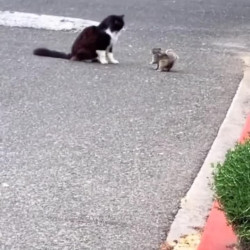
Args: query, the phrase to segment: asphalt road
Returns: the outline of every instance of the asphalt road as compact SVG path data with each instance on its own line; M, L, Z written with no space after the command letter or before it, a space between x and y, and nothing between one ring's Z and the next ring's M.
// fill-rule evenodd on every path
M8 1L0 0L0 10L7 10L69 16L99 21L109 13L125 14L127 29L122 35L115 50L119 65L104 65L70 62L65 60L34 57L31 51L39 45L68 52L77 33L0 27L0 50L1 60L0 75L1 121L2 139L0 178L0 249L50 249L69 249L146 250L157 249L166 235L182 198L190 187L202 164L230 105L242 75L242 64L233 54L238 51L245 51L249 48L250 20L250 0L239 0L139 1L78 1L62 0L58 1L30 0L24 1L18 0ZM148 64L150 57L149 50L156 46L174 48L181 58L172 73L157 73Z

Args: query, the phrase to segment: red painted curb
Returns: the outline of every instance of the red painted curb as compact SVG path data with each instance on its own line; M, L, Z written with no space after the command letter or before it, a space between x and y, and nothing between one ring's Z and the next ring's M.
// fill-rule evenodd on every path
M231 227L227 225L226 217L222 211L218 209L218 203L214 202L213 206L206 224L205 229L202 236L200 246L199 244L198 250L228 250L227 246L233 244L237 242L237 239L233 232L233 231Z
M247 138L250 138L250 114L247 118L246 123L240 138L239 140L240 142L244 142Z
M218 207L218 203L216 202L215 201L211 210L202 235L201 242L198 248L198 250L228 250L227 246L236 243L237 239L232 229L227 223L226 218L223 212L224 211L219 210ZM240 142L244 142L244 140L250 137L250 115L246 118L246 123L243 129L241 136L239 140Z

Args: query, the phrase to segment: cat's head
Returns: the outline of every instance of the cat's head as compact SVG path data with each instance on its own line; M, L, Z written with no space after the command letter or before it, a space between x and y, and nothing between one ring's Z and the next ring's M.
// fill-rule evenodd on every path
M124 15L111 15L107 17L100 23L99 27L103 29L110 29L112 33L113 32L118 32L123 28L125 24L124 19Z

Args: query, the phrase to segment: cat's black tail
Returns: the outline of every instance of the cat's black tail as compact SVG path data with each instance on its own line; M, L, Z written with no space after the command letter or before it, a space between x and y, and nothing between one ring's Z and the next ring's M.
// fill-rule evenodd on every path
M44 48L38 48L33 51L34 56L35 55L40 56L51 57L56 58L69 59L72 57L70 56L72 55L61 52L54 51Z

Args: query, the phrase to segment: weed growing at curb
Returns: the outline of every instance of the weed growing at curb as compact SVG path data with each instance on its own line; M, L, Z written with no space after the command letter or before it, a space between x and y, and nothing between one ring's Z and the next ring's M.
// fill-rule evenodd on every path
M221 209L224 211L228 221L232 226L234 230L238 237L240 244L242 243L245 245L250 246L250 140L248 140L243 144L237 144L234 149L229 151L226 155L225 160L223 164L218 163L215 167L214 178L214 188L217 200L219 201ZM243 248L246 249L250 249L250 248Z

